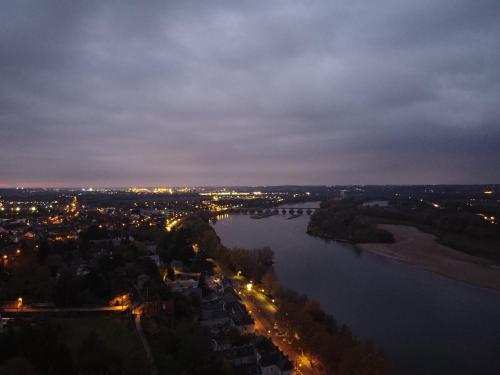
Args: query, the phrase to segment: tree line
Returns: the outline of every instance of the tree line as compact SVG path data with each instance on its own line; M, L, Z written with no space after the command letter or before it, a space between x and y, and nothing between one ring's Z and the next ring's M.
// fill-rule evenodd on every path
M213 256L223 268L235 273L239 271L247 278L255 281L266 288L267 292L273 295L278 302L278 320L291 331L297 334L298 343L305 352L314 354L325 368L328 374L345 375L391 375L397 373L392 365L382 352L375 348L371 341L363 342L356 338L345 324L339 324L334 317L324 312L318 302L281 286L272 267L274 254L269 247L252 250L237 248L231 249L224 247L218 238L208 250L209 255ZM207 223L197 222L205 228L200 233L207 235L208 231L215 235L213 228Z
M322 207L314 212L310 219L307 230L309 234L328 239L343 240L353 243L359 243L378 242L389 243L394 242L394 238L392 234L385 230L377 228L375 224L361 213L356 206L338 202L335 202L328 205L322 205Z
M395 369L381 351L377 350L371 341L363 342L356 338L345 324L339 324L334 317L324 312L318 302L310 299L306 296L287 289L280 289L276 293L279 300L278 319L284 326L289 327L293 332L298 344L305 353L313 353L313 357L319 361L329 374L344 375L388 375L395 374Z

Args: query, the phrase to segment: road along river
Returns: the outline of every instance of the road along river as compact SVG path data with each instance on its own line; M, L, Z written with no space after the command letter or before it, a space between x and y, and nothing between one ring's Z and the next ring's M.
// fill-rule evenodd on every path
M416 267L360 250L348 244L324 241L305 234L309 217L305 215L291 220L285 215L277 215L262 219L251 219L248 215L238 214L229 216L217 221L214 226L223 243L228 247L238 246L248 248L270 246L275 253L275 269L282 284L320 301L324 309L339 321L348 325L356 335L364 339L371 338L405 374L500 374L500 292L472 286L422 270ZM302 207L311 207L311 203L306 203Z

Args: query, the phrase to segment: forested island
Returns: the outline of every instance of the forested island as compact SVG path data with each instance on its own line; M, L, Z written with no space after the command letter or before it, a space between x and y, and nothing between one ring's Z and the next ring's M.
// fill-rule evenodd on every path
M369 199L361 198L325 201L321 203L321 208L312 215L308 227L309 234L328 239L344 240L353 243L394 243L394 236L390 231L381 228L380 224L390 224L414 226L424 232L434 235L439 243L474 256L481 257L496 262L500 262L500 231L492 216L466 210L462 203L450 202L446 204L430 203L425 201L410 205L395 199L390 200L388 205L384 207L376 205L363 205Z
M353 243L369 243L378 242L389 243L394 242L394 236L388 231L377 228L373 221L368 217L364 215L362 211L356 207L355 203L348 201L330 201L326 202L322 202L320 209L315 212L311 217L307 230L309 234L327 239L347 241Z
M395 199L383 201L383 205L373 204L364 197L322 202L320 209L313 214L308 225L308 233L326 239L341 240L357 245L358 248L417 266L453 279L484 287L500 290L500 276L498 265L500 258L500 232L494 216L475 212L469 212L463 203L447 201L446 204L420 200L411 204Z

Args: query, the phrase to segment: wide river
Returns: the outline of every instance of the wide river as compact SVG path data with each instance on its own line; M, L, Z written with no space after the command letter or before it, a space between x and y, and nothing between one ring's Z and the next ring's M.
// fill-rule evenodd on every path
M324 309L340 322L348 325L357 336L363 339L371 338L399 368L402 374L500 374L500 293L468 285L395 261L367 252L363 252L348 244L324 241L306 234L308 215L290 220L282 214L262 219L251 219L249 215L239 214L218 220L214 227L224 244L230 247L237 246L251 248L270 246L275 252L275 269L282 284L305 294L320 301ZM314 207L319 203L306 203L295 207Z

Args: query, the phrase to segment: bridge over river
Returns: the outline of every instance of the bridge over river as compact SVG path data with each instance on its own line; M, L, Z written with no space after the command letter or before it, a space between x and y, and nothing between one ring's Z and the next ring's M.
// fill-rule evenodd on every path
M243 207L241 208L233 208L227 211L230 213L243 214L254 214L263 215L280 214L300 215L304 213L310 215L314 211L318 209L318 207L299 207L301 208L293 207Z

